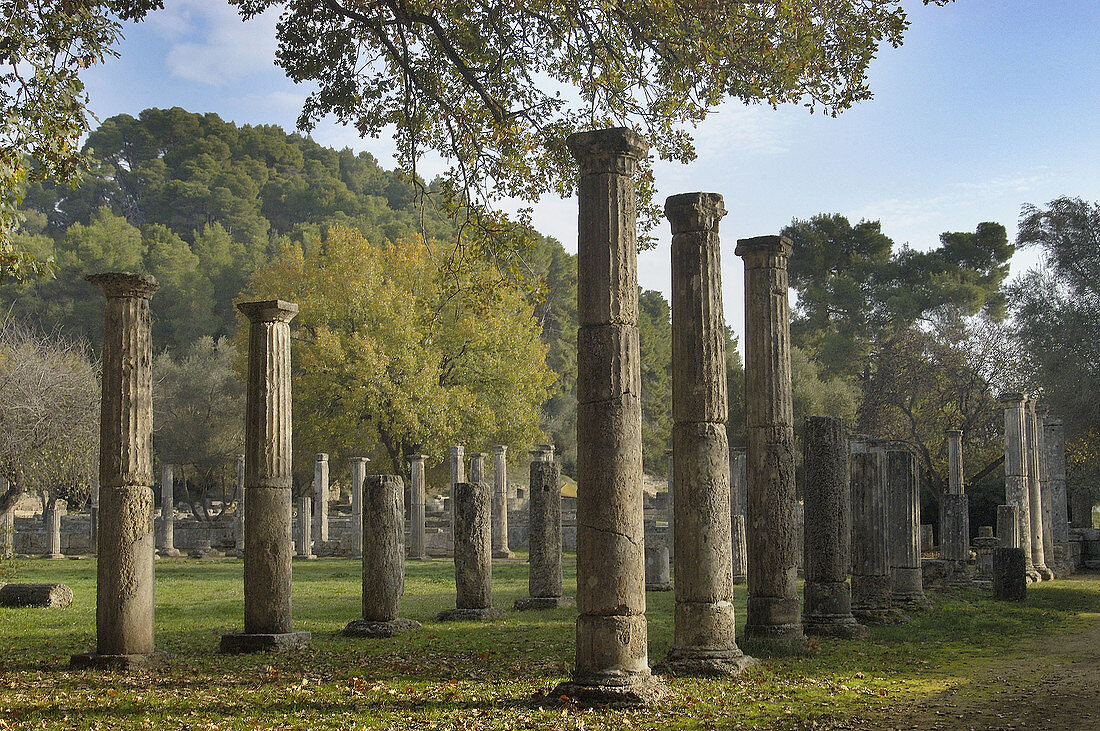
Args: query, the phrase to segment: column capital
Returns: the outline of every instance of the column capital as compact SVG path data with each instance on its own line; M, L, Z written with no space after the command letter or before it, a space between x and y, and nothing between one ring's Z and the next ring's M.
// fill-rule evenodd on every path
M1018 391L1005 391L998 395L997 400L1007 407L1019 408L1023 406L1026 398L1025 395Z
M629 128L613 128L574 133L567 138L566 145L581 167L581 175L602 174L632 174L636 168L637 161L648 154L649 146L643 137Z
M769 256L775 256L789 258L793 249L793 243L788 237L777 235L767 235L738 240L734 253L745 259L747 264L750 260L757 260Z
M716 193L695 192L674 195L667 198L664 207L664 213L671 226L671 231L674 236L682 233L697 232L717 233L720 220L727 213L722 195Z
M159 288L157 281L152 275L127 272L110 272L90 275L84 278L90 283L101 287L108 298L137 298L150 299Z
M509 447L506 445L495 445L493 448L494 455L499 456L505 455Z
M326 453L320 452L316 454L316 462L327 462L330 456Z
M276 299L277 300L269 300L237 303L237 309L245 315L251 323L270 322L290 322L299 312L298 304Z
M455 445L450 447L449 448L449 455L453 457L454 456L462 456L465 451L465 447L462 445Z
M948 429L943 433L949 438L956 437L961 439L963 433L962 430L956 429Z
M366 463L372 461L368 457L362 456L354 456L348 458L349 463Z
M422 454L411 454L406 457L407 461L411 462L419 462L423 463L426 459L426 455Z

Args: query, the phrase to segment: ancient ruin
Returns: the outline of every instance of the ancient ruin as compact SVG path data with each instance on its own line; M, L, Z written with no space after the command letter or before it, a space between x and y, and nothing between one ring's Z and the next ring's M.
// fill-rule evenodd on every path
M531 452L528 538L529 542L529 596L514 600L515 610L548 609L575 605L575 598L563 596L562 581L561 481L560 466L554 461L553 446L545 445Z
M921 554L920 523L920 491L917 458L913 450L906 442L890 441L886 445L886 463L888 556L891 582L891 602L893 606L912 610L929 609L932 605L924 593Z
M438 614L439 621L486 621L504 617L504 610L492 607L491 525L490 518L491 501L490 484L483 483L457 483L455 490L455 526L454 557L456 592L456 608Z

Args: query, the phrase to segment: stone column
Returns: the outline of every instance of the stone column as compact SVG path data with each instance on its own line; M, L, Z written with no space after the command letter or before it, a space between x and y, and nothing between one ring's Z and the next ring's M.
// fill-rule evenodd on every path
M798 561L795 506L797 502L795 483L787 263L793 242L781 236L765 236L739 240L734 253L744 258L746 330L745 351L747 446L747 499L748 597L746 635L751 638L801 641L802 629L800 607L796 587Z
M993 553L993 599L1009 601L1026 601L1027 576L1024 549L1016 548L996 547Z
M404 524L404 485L401 477L394 475L375 475L368 478L364 492L362 578L362 619L350 622L343 631L345 636L376 638L392 637L421 627L420 622L398 617L400 601L404 588L405 533Z
M666 509L667 521L666 542L668 546L670 558L674 555L675 516L674 481L674 455L672 449L666 449L667 474L666 478L667 490Z
M327 453L317 453L315 465L313 503L314 507L313 534L315 539L320 543L329 541L329 461Z
M1019 509L1017 505L998 505L997 510L997 517L996 536L1001 547L1012 548L1021 548Z
M645 608L645 561L642 480L641 421L635 181L638 160L649 152L644 139L629 129L613 129L573 134L566 143L579 164L578 294L577 473L578 482L577 541L578 609L576 655L571 681L559 685L551 694L567 696L584 705L612 704L635 705L651 703L663 695L663 686L651 676L648 662Z
M1005 408L1005 498L1007 504L1016 506L1018 510L1020 545L1024 552L1026 572L1030 581L1038 581L1041 577L1032 564L1030 504L1029 499L1026 412L1024 396L1018 392L1005 392L998 397Z
M553 459L552 447L548 450L543 447L531 452L529 512L528 530L529 536L529 597L515 599L514 608L518 610L557 608L576 605L573 597L563 597L562 582L561 480L560 467Z
M245 538L245 511L244 507L245 501L245 458L243 454L237 456L237 476L235 497L236 503L235 528L234 536L235 540L235 547L234 551L236 555L243 557Z
M999 540L993 536L993 526L979 526L978 535L972 542L976 558L975 565L975 575L977 580L981 582L991 582L993 574L993 549L999 545Z
M941 555L944 560L965 562L969 560L969 522L968 497L964 493L964 485L961 438L963 433L959 430L946 430L949 462L948 475L948 492L941 497L940 505L941 521Z
M455 522L456 531L454 557L456 589L456 609L441 612L437 618L441 621L482 621L496 619L504 616L503 610L492 607L491 575L491 487L486 483L457 483L455 489L456 505Z
M885 467L885 450L879 441L856 435L851 442L851 573L852 610L855 617L866 624L884 624L894 617L891 600L892 586L888 557Z
M1073 568L1068 560L1070 552L1069 545L1069 523L1067 493L1066 488L1064 427L1062 418L1048 416L1043 419L1043 454L1051 503L1051 518L1050 525L1053 544L1062 546L1063 561L1061 567L1063 571L1071 572Z
M244 574L245 632L223 635L221 642L222 652L278 651L309 646L310 632L292 631L291 570L293 546L291 537L293 472L292 445L290 322L298 312L297 304L276 300L241 303L237 308L249 318L248 365L246 388L245 449L246 475L245 504L247 531L245 537Z
M47 545L44 557L48 559L59 560L65 559L61 544L61 518L66 509L66 502L58 499L54 501L53 507L46 511L47 527Z
M8 558L14 556L14 536L15 532L14 523L14 505L6 510L0 511L0 558ZM8 484L6 480L0 478L0 492L6 491Z
M72 656L71 667L129 668L161 663L163 656L154 650L154 548L152 445L152 355L150 301L158 286L154 278L145 274L111 273L88 276L88 281L103 288L106 296L102 361L99 480L101 485L98 545L96 622L97 630L97 651Z
M915 452L905 442L891 441L886 444L886 470L888 517L888 548L891 582L891 605L912 609L931 609L931 603L924 594L921 558L919 474Z
M805 634L849 638L866 637L867 628L857 623L851 612L851 596L847 578L850 544L850 484L847 431L842 419L830 417L810 417L805 421L804 446L805 569L803 627Z
M645 543L645 585L646 591L663 592L672 591L670 568L670 559L668 545L663 539L656 538Z
M367 476L366 472L369 459L365 457L353 457L349 459L351 467L351 494L352 522L349 551L351 558L358 559L362 558L363 517L363 498L364 482ZM404 499L402 494L402 505Z
M733 448L731 452L731 524L732 570L734 584L744 584L747 580L747 545L745 513L746 495L746 457L743 449Z
M962 430L945 430L948 452L948 494L964 494L964 475L962 457Z
M479 453L471 453L470 458L469 482L475 484L479 484L487 481L485 476L484 461L487 454L478 452Z
M97 555L98 533L99 505L100 487L98 476L93 476L91 497L89 503L89 511L90 515L89 528L90 551L92 555Z
M466 481L465 457L465 447L461 445L450 446L448 454L449 475L448 509L450 514L450 525L452 540L454 533L454 487L457 483Z
M312 531L313 522L312 509L312 500L310 496L302 496L297 499L297 535L295 559L300 560L316 560L317 556L313 554L312 547L313 540Z
M676 605L672 646L659 671L679 675L737 675L751 662L736 645L734 620L731 545L729 452L725 426L728 416L724 317L722 305L719 223L725 212L722 196L711 193L690 193L667 198L664 209L672 230L672 378L675 528L673 537Z
M428 559L426 547L425 524L425 462L426 456L421 454L413 454L408 457L410 464L409 557L413 560L424 560Z
M514 553L509 549L508 532L508 491L507 462L506 458L507 446L498 444L494 448L494 485L492 499L493 522L492 526L493 558L515 558Z
M1030 533L1032 564L1043 580L1050 580L1054 578L1053 573L1047 565L1044 541L1043 508L1040 474L1040 453L1038 420L1035 409L1035 399L1027 399L1025 416L1028 469L1028 498L1030 514Z
M920 539L921 553L934 551L935 545L933 527L931 524L921 524L920 529Z
M161 488L161 524L160 547L157 553L165 557L177 557L181 555L179 550L174 545L175 503L174 496L174 466L165 463L162 467L160 484Z

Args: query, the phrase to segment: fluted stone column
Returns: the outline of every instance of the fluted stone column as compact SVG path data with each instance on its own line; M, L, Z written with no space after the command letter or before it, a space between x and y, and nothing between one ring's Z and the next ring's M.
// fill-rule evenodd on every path
M485 471L485 459L488 455L485 453L478 452L470 454L469 477L469 482L475 484L479 484L483 482L487 482Z
M645 591L663 592L672 591L669 549L665 539L656 537L651 540L647 539L645 545Z
M236 471L236 490L235 494L236 508L234 537L235 543L234 552L235 556L243 557L245 538L245 458L243 454L237 456Z
M1035 427L1036 437L1036 455L1035 460L1038 464L1040 500L1042 521L1042 540L1045 564L1051 572L1053 579L1065 573L1058 559L1064 555L1062 547L1058 549L1056 557L1054 536L1053 515L1053 500L1045 440L1046 436L1045 417L1035 413L1031 423Z
M888 517L888 539L892 605L909 609L926 609L931 607L931 603L924 594L921 557L919 475L916 455L907 443L898 441L889 441L886 446L886 470Z
M1017 506L1019 523L1020 547L1024 550L1025 568L1029 581L1039 581L1041 576L1032 563L1031 542L1031 525L1028 477L1027 435L1025 398L1020 392L1005 392L998 397L1005 409L1005 494L1006 504Z
M999 546L1007 548L1021 548L1019 509L1017 505L997 505L997 516L996 537L999 541Z
M1046 564L1046 554L1044 541L1043 506L1040 473L1040 450L1038 421L1035 408L1036 404L1035 399L1028 399L1026 405L1026 437L1028 468L1028 496L1030 515L1030 532L1032 564L1043 580L1050 580L1054 578L1053 573Z
M746 330L745 353L747 445L747 503L748 593L746 637L800 641L802 630L800 606L796 588L798 557L795 506L797 502L795 483L787 261L792 249L792 242L782 236L767 236L739 240L734 253L744 258Z
M439 621L482 621L496 619L504 616L505 611L492 607L491 576L491 488L489 483L456 483L455 546L454 555L456 590L456 608L438 614Z
M317 453L315 463L313 502L314 506L313 525L313 538L320 543L329 541L329 459L327 453Z
M830 417L810 417L805 421L804 446L805 569L803 627L805 634L849 638L866 636L867 630L855 620L851 610L851 596L847 578L850 544L850 484L847 430L842 419Z
M448 508L450 515L450 526L452 541L454 533L454 487L457 483L466 481L465 455L465 447L461 445L454 445L449 448L448 454L449 476Z
M365 457L353 457L349 459L351 470L351 492L352 526L348 551L351 558L358 559L362 558L363 516L363 500L364 482L367 477L366 472L369 459ZM404 499L402 494L402 505Z
M626 128L573 134L566 143L579 164L578 308L577 461L578 500L577 531L578 618L575 663L570 681L557 686L552 695L565 695L583 704L647 704L662 696L663 686L651 676L648 662L645 608L645 566L642 479L641 421L635 182L636 162L649 151L644 139Z
M724 318L722 304L719 222L726 213L721 195L711 193L688 193L667 198L664 209L672 230L672 379L675 525L674 532L675 607L673 644L659 671L679 675L736 675L752 662L735 643L731 547L729 450L725 428L728 412Z
M672 449L665 449L667 468L666 484L667 488L666 511L667 521L666 542L668 547L670 558L674 555L675 513L675 501L674 496L675 492L674 479L674 454Z
M735 448L731 450L731 534L732 556L732 574L734 584L744 584L747 580L747 545L745 512L746 498L746 456L743 449Z
M162 465L160 485L161 489L161 525L159 555L167 557L177 557L181 554L174 544L175 503L174 494L174 466L169 464Z
M968 496L964 494L964 485L961 438L963 433L959 430L947 430L945 434L947 439L949 463L948 476L948 492L941 497L941 555L944 560L965 562L969 560L969 515Z
M529 512L528 530L529 536L529 596L515 600L514 608L518 610L557 608L576 605L573 597L563 597L562 580L561 480L560 467L553 459L553 446L544 445L531 452Z
M494 459L494 476L492 502L493 521L492 528L492 534L493 558L515 558L514 553L510 550L508 536L508 493L507 460L506 456L507 446L503 445L497 445L493 447Z
M93 555L97 555L98 541L99 505L100 491L100 485L98 476L93 476L92 481L92 490L89 505L89 511L90 515L89 524L89 531L90 551Z
M405 531L404 524L404 482L398 475L375 475L367 479L364 491L362 578L362 619L351 621L342 632L345 636L376 638L390 637L421 627L420 622L398 617L400 601L404 588Z
M277 651L309 646L310 632L293 632L291 590L293 541L291 536L293 475L292 448L290 322L298 312L297 304L276 300L240 303L237 308L249 319L248 365L246 387L245 450L246 473L245 504L247 531L245 536L244 585L245 624L243 633L222 635L221 646L223 652Z
M852 438L850 455L851 485L851 573L852 611L856 618L867 624L883 624L894 618L891 599L892 587L888 556L885 466L885 450L880 441L858 436Z
M316 560L317 556L312 551L313 538L312 529L313 525L312 506L312 500L310 496L302 496L297 499L297 535L295 559L300 560Z
M71 667L126 668L156 664L164 659L154 648L154 549L152 442L152 355L150 301L158 286L154 278L143 274L111 273L88 276L88 281L101 287L106 295L102 362L99 478L101 486L97 555L96 652L72 656Z
M1046 473L1051 499L1051 531L1054 544L1062 546L1063 559L1061 569L1066 572L1072 572L1074 568L1070 562L1068 505L1066 485L1065 462L1064 424L1061 418L1049 416L1043 419L1043 435L1044 461L1047 466Z
M408 457L410 467L409 554L408 558L414 560L424 560L428 558L426 547L425 524L425 462L426 456L421 454L413 454Z
M46 511L47 525L47 545L44 557L48 559L58 560L65 559L61 544L61 518L67 508L64 500L55 500L52 508Z

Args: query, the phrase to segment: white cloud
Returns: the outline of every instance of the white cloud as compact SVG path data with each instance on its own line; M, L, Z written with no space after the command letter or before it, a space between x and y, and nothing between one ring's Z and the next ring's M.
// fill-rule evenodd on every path
M702 159L716 155L754 156L766 156L784 154L789 150L786 133L790 124L790 117L782 110L776 110L764 105L744 105L734 100L723 104L698 127L694 133L698 155Z

